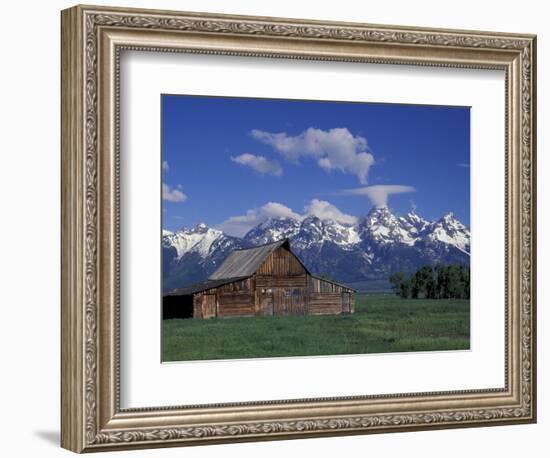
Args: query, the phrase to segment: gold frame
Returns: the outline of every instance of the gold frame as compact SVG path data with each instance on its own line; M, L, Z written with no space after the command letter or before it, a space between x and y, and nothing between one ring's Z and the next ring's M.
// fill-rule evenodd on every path
M536 422L536 333L535 323L536 287L535 114L536 36L528 35L325 22L288 19L84 6L78 6L62 11L62 296L61 317L62 397L61 446L76 452L293 438ZM505 389L293 400L198 406L177 406L141 409L121 409L119 404L118 299L118 64L122 49L360 62L505 70L506 76L506 224L506 340Z

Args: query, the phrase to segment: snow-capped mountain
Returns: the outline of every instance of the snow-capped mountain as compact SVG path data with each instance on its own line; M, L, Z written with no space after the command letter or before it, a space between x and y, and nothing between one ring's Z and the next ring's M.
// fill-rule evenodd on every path
M286 238L293 239L300 230L300 223L297 219L291 218L284 217L280 218L269 218L252 229L245 235L244 239L248 241L252 245L261 245Z
M454 217L453 213L448 213L437 221L427 226L423 233L424 238L433 243L440 243L454 246L465 253L469 255L470 251L470 231L459 221Z
M419 234L423 232L431 223L418 215L417 215L415 211L410 211L406 216L398 218L406 230L412 234Z
M186 254L194 252L198 253L203 257L208 256L215 242L224 236L222 231L207 227L204 223L199 223L192 229L182 228L180 231L174 232L163 230L163 235L162 242L164 247L173 247L176 251L176 257L179 261Z
M162 241L163 289L167 290L204 280L218 267L233 250L250 246L247 242L239 238L229 236L216 229L207 227L204 223L199 223L192 229L184 228L175 232L163 230Z
M374 207L364 219L360 223L358 228L361 240L365 242L369 245L374 244L402 244L412 246L418 237L418 231L416 227L404 218L398 218L390 212L387 206L381 207Z
M355 282L371 279L383 279L397 271L412 271L424 265L442 263L456 263L469 264L470 234L468 229L450 213L435 221L428 221L412 211L404 216L396 216L386 206L374 208L355 225L347 224L311 216L301 220L290 218L270 218L251 229L243 238L229 236L221 231L201 224L192 229L184 228L176 232L164 231L162 235L164 279L163 285L165 290L206 279L234 249L264 244L288 238L294 251L312 272L325 275L344 282Z

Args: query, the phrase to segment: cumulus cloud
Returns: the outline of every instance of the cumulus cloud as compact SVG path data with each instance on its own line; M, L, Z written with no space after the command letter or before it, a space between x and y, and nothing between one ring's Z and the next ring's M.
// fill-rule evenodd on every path
M288 217L297 219L301 219L301 215L294 212L288 207L280 203L274 202L269 202L260 207L248 210L244 215L230 217L219 225L217 227L226 233L226 234L241 237L245 235L252 228L269 218L277 218Z
M168 171L169 169L169 165L167 161L165 159L162 163L162 170L164 171Z
M335 128L328 130L309 128L295 137L284 133L273 133L255 129L251 131L251 137L269 145L286 159L293 162L298 162L303 158L313 158L320 167L327 171L338 170L342 172L355 175L361 184L367 184L368 173L370 168L374 163L374 156L367 151L367 140L363 137L354 135L346 128Z
M355 224L357 221L357 217L343 213L335 206L326 201L314 199L304 208L305 215L312 215L317 217L322 220L331 220L346 224Z
M373 185L354 189L350 189L342 191L342 194L351 195L359 195L368 197L373 205L379 207L386 206L390 195L414 192L416 191L415 187L402 185Z
M183 193L180 189L174 188L165 183L162 183L162 198L164 201L175 202L183 202L187 200L187 195Z
M351 215L345 214L336 207L328 202L317 199L313 199L304 207L304 211L301 215L290 208L280 203L274 202L269 202L260 207L248 210L244 215L232 216L216 227L229 235L241 237L243 236L254 227L270 218L292 218L301 221L308 216L315 216L322 220L331 220L346 224L356 224L357 218Z
M267 174L276 176L280 176L284 173L280 165L277 161L270 161L265 157L260 155L256 155L248 153L245 153L235 157L231 157L232 161L244 166L247 166L251 168L261 174Z

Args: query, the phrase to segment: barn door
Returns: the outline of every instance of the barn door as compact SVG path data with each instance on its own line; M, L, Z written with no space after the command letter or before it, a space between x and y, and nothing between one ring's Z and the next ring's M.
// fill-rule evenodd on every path
M342 292L342 312L345 313L351 313L351 305L350 307L351 302L350 293L346 292Z
M261 305L261 315L273 315L274 311L273 291L271 288L261 289L260 301Z
M216 316L216 295L212 294L206 294L202 296L202 317L206 319L207 318L212 318Z
M284 288L273 288L273 314L276 315L281 315L285 314L284 292Z
M306 313L305 288L292 288L292 313L298 315L305 315Z

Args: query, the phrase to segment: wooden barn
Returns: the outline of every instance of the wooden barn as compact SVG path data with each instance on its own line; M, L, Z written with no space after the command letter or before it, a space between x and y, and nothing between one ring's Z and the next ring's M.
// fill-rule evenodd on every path
M344 285L311 274L291 250L287 239L277 242L232 252L222 265L204 282L171 291L163 296L163 319L176 318L201 318L267 315L313 315L353 313L355 304L354 290Z

